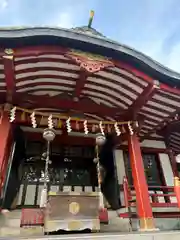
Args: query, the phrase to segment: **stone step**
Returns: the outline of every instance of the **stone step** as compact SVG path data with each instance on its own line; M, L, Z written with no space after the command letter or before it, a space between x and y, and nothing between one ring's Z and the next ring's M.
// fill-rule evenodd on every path
M17 210L9 212L0 215L0 228L2 232L2 236L6 230L7 232L7 236L10 235L16 235L21 234L19 235L25 234L22 232L30 232L31 235L33 231L37 231L35 229L35 227L32 231L31 227L30 227L25 230L21 228L20 227L21 210ZM131 227L129 221L129 219L123 219L118 217L116 212L114 211L108 211L109 220L109 224L107 225L101 224L101 232L129 232L131 231ZM37 229L41 228L42 227L37 227ZM10 229L12 229L12 233L11 231ZM10 234L9 232L10 230Z
M3 228L1 225L0 230L0 236L3 237L7 237L14 236L12 237L19 236L21 235L21 230L20 232L21 229L20 228L10 227L3 226Z
M20 237L37 236L44 236L44 232L43 228L38 226L38 227L25 228L13 227L7 227L3 226L5 227L0 227L0 237L9 237L11 236L16 237L16 236Z
M1 226L10 227L20 227L20 226L21 210L16 210L8 212L7 212L3 214L0 215L0 220Z

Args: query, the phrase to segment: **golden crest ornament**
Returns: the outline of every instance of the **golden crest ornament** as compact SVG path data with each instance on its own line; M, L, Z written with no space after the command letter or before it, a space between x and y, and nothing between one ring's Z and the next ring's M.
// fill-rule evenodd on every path
M74 215L75 215L79 212L80 208L80 205L76 202L71 202L69 205L69 212Z

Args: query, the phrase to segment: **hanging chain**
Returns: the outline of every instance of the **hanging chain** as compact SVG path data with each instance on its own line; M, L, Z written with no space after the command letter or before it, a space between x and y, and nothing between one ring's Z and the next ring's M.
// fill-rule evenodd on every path
M96 145L96 149L95 147L96 151L97 166L96 164L97 171L98 183L99 200L99 206L100 208L104 208L104 202L103 195L101 191L102 176L101 175L101 167L99 161L99 148L97 144Z
M49 170L48 172L49 164L49 162L50 158L49 160L50 150L50 141L48 141L47 144L47 154L45 162L45 167L44 182L44 189L48 190L47 189L47 181L49 174L48 175Z

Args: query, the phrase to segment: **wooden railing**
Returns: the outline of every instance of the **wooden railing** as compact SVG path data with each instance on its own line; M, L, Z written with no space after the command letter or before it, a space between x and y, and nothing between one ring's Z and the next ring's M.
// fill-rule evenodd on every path
M43 226L44 224L44 210L40 208L28 208L30 209L26 208L28 209L22 209L21 217L21 221L20 225L21 227L32 226Z
M175 186L148 186L149 194L151 205L154 209L154 207L160 208L165 207L179 207L180 209L180 180ZM136 205L136 195L135 191L133 187L128 185L128 182L127 177L124 177L123 181L124 199L125 207L129 208L130 207L135 207Z

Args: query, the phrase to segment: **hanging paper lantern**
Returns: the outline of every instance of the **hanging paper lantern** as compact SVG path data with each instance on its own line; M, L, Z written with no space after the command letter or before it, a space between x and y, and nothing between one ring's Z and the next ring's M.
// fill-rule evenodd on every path
M16 107L15 107L11 109L10 114L10 122L13 122L15 119L16 111Z
M34 128L38 127L37 126L35 115L35 112L33 112L30 116L33 129Z
M89 131L88 132L87 121L86 119L83 124L84 126L84 131L86 135L87 135Z

